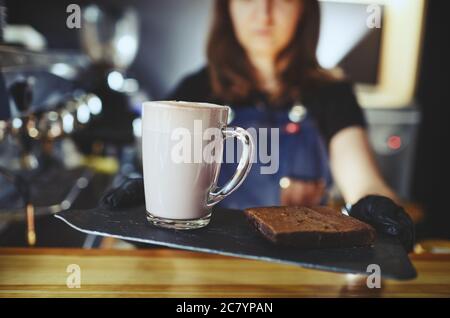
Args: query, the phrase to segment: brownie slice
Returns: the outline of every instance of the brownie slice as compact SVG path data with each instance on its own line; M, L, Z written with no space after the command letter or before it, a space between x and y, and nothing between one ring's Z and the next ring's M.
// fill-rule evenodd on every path
M245 210L245 214L250 221L263 236L272 242L278 244L306 248L339 247L347 247L371 245L375 239L375 230L369 225L349 216L347 216L332 208L323 206L313 207L311 208L290 206L288 207L264 207L250 208Z

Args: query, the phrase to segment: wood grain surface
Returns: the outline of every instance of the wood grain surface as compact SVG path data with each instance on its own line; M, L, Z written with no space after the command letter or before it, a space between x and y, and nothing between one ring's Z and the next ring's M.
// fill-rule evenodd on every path
M71 249L50 249L2 248L0 252L0 297L450 297L450 255L412 254L411 258L418 271L418 278L410 281L400 281L382 280L380 289L369 289L366 284L366 276L330 273L286 265L221 256L168 249L124 250L101 249L95 250ZM69 264L77 264L81 270L81 288L67 288L66 281L69 275L66 271Z

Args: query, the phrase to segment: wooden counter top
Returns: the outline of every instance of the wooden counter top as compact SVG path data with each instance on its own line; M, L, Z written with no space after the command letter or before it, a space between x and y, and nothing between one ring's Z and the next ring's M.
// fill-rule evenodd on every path
M381 289L370 289L366 287L366 277L346 274L338 274L306 269L300 267L214 255L159 248L142 250L119 250L47 249L3 248L0 252L0 297L319 297L351 297L355 296L378 297L450 297L450 255L416 254L411 256L418 273L418 279L402 282L388 280L382 281ZM68 288L65 283L69 275L66 271L69 264L77 264L81 269L81 288Z

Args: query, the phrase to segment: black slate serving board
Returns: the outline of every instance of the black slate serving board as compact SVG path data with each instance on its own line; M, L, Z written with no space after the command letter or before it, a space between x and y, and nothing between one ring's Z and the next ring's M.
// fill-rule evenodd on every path
M407 253L395 238L384 236L379 236L373 247L334 248L330 249L299 249L276 246L266 240L250 225L242 211L219 208L214 208L211 223L206 227L201 229L185 231L164 229L153 226L146 220L144 206L130 209L114 211L99 208L90 210L76 210L60 212L55 216L79 231L91 234L114 237L127 240L188 250L226 255L275 262L292 264L308 268L337 272L368 274L366 271L369 264L376 264L380 266L382 277L401 280L416 278L416 272L408 257Z

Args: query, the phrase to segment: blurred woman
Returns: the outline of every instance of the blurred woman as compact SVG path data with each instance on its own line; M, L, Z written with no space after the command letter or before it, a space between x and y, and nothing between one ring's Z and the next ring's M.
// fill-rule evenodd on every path
M263 175L260 168L268 164L258 161L241 187L222 202L225 207L242 209L251 206L286 205L316 205L324 201L327 187L331 182L329 171L347 203L353 205L350 214L372 224L377 230L400 236L407 249L411 250L414 233L412 222L402 208L395 203L396 195L386 184L377 168L368 140L364 118L350 83L344 79L321 68L316 57L320 20L319 4L317 0L219 0L215 2L213 23L207 49L207 65L197 72L184 78L168 99L225 104L233 108L232 125L247 128L279 128L279 163L275 172ZM230 178L235 169L231 164L223 164L219 183ZM118 191L106 196L109 206L119 206ZM269 134L269 139L277 137Z
M325 154L320 145L322 136L329 151L329 164L332 170L334 179L347 202L354 203L365 195L377 193L395 199L394 193L385 183L376 167L368 142L363 115L349 83L322 69L317 62L316 51L319 35L319 6L317 1L303 0L232 0L215 2L215 16L207 50L208 65L197 73L185 78L169 99L203 101L230 105L235 112L232 124L246 128L275 127L280 128L280 167L276 176L261 174L257 162L250 175L239 190L223 203L231 207L240 208L255 205L286 204L309 205L319 204L324 195L327 176L327 165L323 165ZM226 179L233 168L225 168L220 177Z

